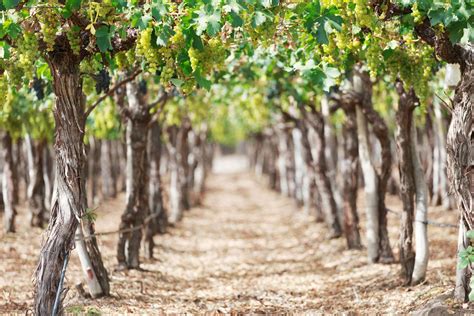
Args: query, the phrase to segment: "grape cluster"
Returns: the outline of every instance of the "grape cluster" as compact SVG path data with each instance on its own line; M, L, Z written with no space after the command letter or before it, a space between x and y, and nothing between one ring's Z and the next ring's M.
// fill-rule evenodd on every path
M415 92L422 102L426 100L429 94L429 83L433 74L433 69L435 66L435 62L433 58L433 49L426 45L421 46L411 37L406 37L404 45L396 49L387 61L386 64L393 80L398 77L403 81L406 87L414 87Z
M80 29L79 27L72 27L67 30L66 35L70 45L71 49L75 55L79 55L80 53L81 46Z
M365 56L369 70L370 77L373 79L377 76L377 73L380 68L382 61L382 52L381 45L378 39L374 37L369 34L365 39L365 43L366 47Z
M83 60L80 65L80 69L81 73L92 74L96 73L102 69L102 65L100 62L100 61L93 57L91 57Z
M175 71L175 65L174 60L173 53L172 49L165 47L159 49L159 52L162 57L164 64L161 71L160 78L160 83L166 86L169 85L170 80L172 79Z
M128 67L130 64L128 60L127 55L125 52L119 52L114 56L114 60L117 67L117 68L122 70Z
M181 27L180 29L177 25L174 29L175 34L170 38L170 42L172 46L173 46L175 50L179 50L184 48L186 44L184 35L182 32Z
M24 74L22 69L18 67L11 63L7 69L5 69L5 74L7 78L8 83L12 86L18 86L22 84L23 82L23 78Z
M222 43L218 38L211 38L203 50L199 50L194 48L189 48L188 53L193 71L200 69L203 74L209 74L213 69L222 67L224 64L226 56L226 52L225 48Z
M371 7L368 1L366 0L356 0L354 1L355 5L354 13L359 25L362 27L370 27L373 23L374 19L373 12L371 12L370 7Z
M141 32L136 46L136 52L137 56L141 56L145 59L149 66L149 71L154 74L158 68L158 61L160 60L159 55L158 49L152 46L152 38L153 28L147 28Z
M18 42L17 51L19 52L18 61L18 66L23 72L25 77L29 80L33 79L34 73L34 64L38 57L38 42L34 34L29 32L23 33L21 38Z
M423 17L421 13L418 8L417 2L416 1L413 5L411 10L412 10L411 15L414 19L414 22L417 23L417 24L422 22L423 18Z
M98 94L102 92L108 92L111 80L111 79L107 70L103 69L99 71L99 72L95 77L96 84L95 85L96 93Z
M181 87L182 92L185 94L190 94L193 90L196 85L196 81L195 80L191 78L191 79L186 80Z
M46 44L47 51L53 51L55 43L56 35L58 28L59 19L56 15L54 10L47 9L41 10L37 16L40 23L41 31L43 40Z

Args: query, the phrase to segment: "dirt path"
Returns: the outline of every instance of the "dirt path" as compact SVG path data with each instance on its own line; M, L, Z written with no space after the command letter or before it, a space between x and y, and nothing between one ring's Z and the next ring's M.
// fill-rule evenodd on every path
M327 240L325 227L297 209L293 201L269 190L253 176L241 170L244 166L241 160L231 159L218 161L217 172L209 178L204 204L187 212L182 222L163 236L157 236L155 240L158 245L156 260L144 261L142 267L147 271L114 272L116 236L100 237L100 246L111 275L112 297L93 301L80 298L73 285L82 278L78 259L74 256L69 267L66 284L71 288L66 298L67 310L72 313L101 312L105 314L143 313L152 314L166 313L241 312L262 312L273 313L310 311L321 312L350 311L369 313L377 311L388 313L405 312L423 304L430 298L450 290L453 284L456 231L430 227L430 240L433 244L427 283L409 289L399 286L398 265L367 265L365 251L346 251L344 239ZM0 235L0 312L24 312L32 304L31 280L41 239L39 230L32 230L22 223L16 235ZM123 205L123 197L99 205L98 231L116 230ZM430 218L455 223L455 214L433 209ZM396 246L398 223L393 214L389 219L393 246ZM398 209L398 199L392 196L387 202L392 209ZM19 222L26 223L24 212L19 216ZM224 173L230 166L234 167L231 173ZM363 211L362 199L359 204Z

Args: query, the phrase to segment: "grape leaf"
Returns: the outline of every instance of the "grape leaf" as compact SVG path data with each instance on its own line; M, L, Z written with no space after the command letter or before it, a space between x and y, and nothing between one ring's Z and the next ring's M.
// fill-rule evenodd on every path
M239 15L234 12L231 12L229 15L230 21L232 26L235 27L241 27L243 24L243 20Z
M74 11L78 10L81 6L81 4L82 0L67 0L66 3L66 8L67 8L72 11Z
M3 0L3 5L5 8L6 9L12 9L14 8L19 4L20 0Z
M184 84L184 81L176 78L172 78L171 80L170 78L171 83L175 86L179 88L180 87Z
M450 41L454 44L459 42L460 41L464 34L464 28L467 27L467 23L464 21L457 21L459 22L450 23L447 27L448 32Z
M219 32L221 27L220 23L221 15L219 10L215 10L210 6L204 6L196 12L199 16L194 20L197 27L196 33L200 36L205 30L209 36L214 36Z
M169 39L174 35L174 31L173 30L168 24L164 24L161 28L155 28L155 34L157 34L156 43L159 46L166 46L168 42Z
M9 46L6 42L0 41L0 59L8 59L10 56L10 44Z
M200 69L198 69L194 72L194 76L199 86L204 88L209 91L211 87L211 81L208 80L202 76Z
M102 52L106 52L107 50L112 49L111 40L112 35L109 30L109 26L100 26L96 31L96 41L100 51Z
M154 0L152 3L152 17L159 21L163 19L163 17L165 17L168 12L168 10L166 6L163 2L162 0Z

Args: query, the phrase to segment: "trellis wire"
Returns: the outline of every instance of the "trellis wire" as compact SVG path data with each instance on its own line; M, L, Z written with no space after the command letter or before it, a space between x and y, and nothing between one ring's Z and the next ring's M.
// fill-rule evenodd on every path
M429 225L439 227L456 228L460 227L458 225L454 224L437 222L428 220L424 221L418 220L414 220L414 222L420 222L426 225ZM401 212L398 212L387 208L387 211L397 215L399 217L401 217Z
M161 213L155 213L146 217L143 224L129 228L127 228L115 231L103 232L94 233L89 235L82 238L75 238L75 241L92 239L93 237L100 236L111 235L116 234L127 233L139 230L145 228L145 227L152 219L157 217L161 215Z

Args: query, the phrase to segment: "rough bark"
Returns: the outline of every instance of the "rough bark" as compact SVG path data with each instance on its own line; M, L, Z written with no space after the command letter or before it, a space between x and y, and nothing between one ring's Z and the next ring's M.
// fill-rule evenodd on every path
M191 123L189 119L185 118L182 123L179 130L178 137L177 147L179 151L178 159L179 165L179 179L181 194L181 200L182 206L184 210L188 210L191 208L190 193L190 189L191 187L189 181L190 180L188 176L190 167L188 157L189 159L190 150L188 141L188 137L191 130Z
M112 155L111 140L103 139L100 144L100 164L101 178L102 182L101 189L103 197L107 199L110 198L115 198L117 194L116 182L114 180L113 164Z
M53 87L56 97L54 115L56 127L55 138L56 175L53 196L51 204L51 215L46 238L43 243L35 276L35 284L34 305L35 313L39 315L51 315L58 288L62 267L74 244L74 235L81 217L85 214L87 203L85 184L85 173L86 155L84 142L85 122L85 97L82 92L82 86L79 67L80 60L70 50L68 44L61 46L66 42L58 43L54 51L47 57L53 79ZM63 313L61 301L59 308L59 313ZM98 251L95 255L101 257Z
M331 185L327 172L325 153L324 120L321 114L314 109L310 112L305 112L305 120L309 126L307 136L309 143L313 145L307 147L312 149L310 151L312 158L312 163L315 173L316 186L321 197L322 208L325 215L326 222L330 230L330 238L337 238L342 235L342 231L337 214L338 212Z
M451 200L448 194L448 182L446 172L446 129L442 114L439 100L436 97L433 103L434 114L435 140L434 155L435 161L434 166L434 183L432 203L435 205L442 205L447 210L451 208Z
M60 277L60 273L66 256L68 256L74 244L74 236L78 223L78 219L82 217L86 209L85 182L84 172L85 162L85 149L83 140L85 124L85 118L84 114L85 102L80 77L79 62L71 52L56 52L50 56L49 64L53 78L53 86L56 97L56 102L54 110L54 116L56 125L55 146L57 166L55 182L55 189L53 194L51 216L47 233L47 237L43 244L35 277L35 313L39 315L51 315ZM62 305L58 312L62 313Z
M3 169L2 193L3 197L4 211L4 232L15 232L15 220L17 212L14 203L14 188L13 165L12 142L12 138L9 132L4 132L2 139L2 147Z
M193 174L194 183L193 188L195 202L197 205L201 205L205 188L205 182L207 177L207 173L206 162L208 159L206 148L207 144L207 125L202 125L201 130L197 134L197 139L195 151L196 165Z
M304 184L305 180L304 180L306 172L306 165L303 156L302 139L302 135L301 130L297 128L292 128L292 135L294 152L295 172L295 197L299 207L300 206L304 205Z
M303 197L305 208L305 212L309 215L314 208L315 214L316 222L324 222L325 217L321 209L320 200L316 184L315 177L315 171L313 163L313 159L311 153L311 146L309 142L308 135L308 130L307 126L303 120L297 120L297 126L301 133L301 143L302 155L306 168L307 172L304 179L303 184Z
M181 196L182 193L180 183L180 156L178 140L179 136L179 127L173 125L167 128L169 141L168 142L169 162L168 160L170 171L170 191L169 195L170 201L170 212L169 221L172 225L178 222L182 219L183 213L183 207L182 202L183 200Z
M416 145L416 128L413 121L411 128L411 137L412 141L411 146L412 159L414 172L414 177L416 193L415 210L415 242L416 240L415 249L415 260L412 277L411 281L413 285L420 283L425 279L429 257L429 253L427 229L428 195L428 189L425 180Z
M20 180L25 173L27 166L25 159L23 159L23 153L22 146L23 142L21 138L15 141L12 145L14 159L15 163L12 166L12 189L13 189L12 193L13 205L17 206L20 201Z
M390 141L388 133L388 127L378 113L373 108L371 99L372 95L372 86L368 74L360 69L356 68L356 72L354 78L354 84L355 90L363 95L362 100L359 104L360 109L366 120L370 123L372 130L380 145L381 151L380 167L378 172L376 172L377 176L378 221L379 221L378 229L379 241L379 255L377 261L385 263L390 263L394 261L394 258L389 239L387 225L387 210L385 204L385 196L387 187L387 183L390 176L391 165L392 159L390 145Z
M43 179L45 190L45 199L44 203L47 211L51 209L51 203L53 190L53 186L54 172L54 160L52 156L50 147L48 144L44 147L43 156ZM46 222L49 222L49 217L50 213L48 211L44 213Z
M126 207L121 217L120 230L134 230L120 233L117 250L117 259L120 268L134 269L138 269L140 265L139 255L142 236L142 229L138 228L144 224L145 217L149 215L148 175L147 150L148 126L151 119L151 115L143 96L138 92L137 82L131 82L126 84L127 99L128 97L126 139L127 145L127 158L126 175L127 179L126 200Z
M279 184L279 190L281 194L285 196L289 196L289 192L290 192L288 180L287 167L286 158L288 150L288 146L286 138L285 127L284 123L279 123L275 129L275 133L278 139L278 155L277 162L279 178L280 179Z
M362 247L360 238L359 225L359 220L356 203L357 201L358 179L359 163L359 157L357 131L357 118L355 108L350 106L344 108L346 119L343 126L343 136L344 140L343 144L344 148L344 159L342 163L343 189L344 232L347 244L349 249L359 249Z
M327 174L330 179L332 179L331 184L333 194L336 204L338 211L338 215L341 222L343 219L343 200L342 193L340 189L343 186L339 183L338 172L337 174L339 160L337 146L338 148L338 139L336 134L332 123L330 117L330 104L328 96L324 95L321 101L321 113L323 116L325 126L324 130L325 144L325 155L327 163Z
M277 168L277 141L275 136L272 132L266 139L264 166L264 171L269 177L269 185L271 189L276 190L279 184Z
M367 221L366 228L366 235L368 256L369 262L377 262L379 255L379 239L378 200L378 193L377 189L378 185L378 179L375 168L372 164L370 154L370 144L368 128L366 120L358 106L356 110L357 116L357 127L359 147L359 154L364 182L365 204Z
M100 169L101 153L100 151L101 145L99 140L91 136L89 139L89 167L88 169L89 173L88 177L89 181L89 190L90 188L89 200L92 206L99 202L98 190L99 192L99 185L98 181L100 173Z
M400 230L399 253L401 268L401 275L406 285L411 283L415 259L415 253L413 249L413 231L414 209L415 183L413 162L412 145L417 140L411 138L411 132L413 120L413 111L418 101L413 89L406 91L403 86L403 82L397 82L396 86L399 97L398 108L396 114L396 121L397 125L396 136L398 154L400 181L400 195L403 206L403 210L400 225Z
M149 190L150 194L149 199L150 214L157 214L157 217L151 219L147 226L145 234L145 244L146 255L149 259L153 257L153 251L154 247L153 236L157 234L161 234L165 233L167 224L167 211L163 199L163 195L162 182L160 172L161 148L162 148L161 133L161 126L156 122L150 127L149 144L148 150L149 150L150 171Z
M461 80L456 88L453 104L452 118L447 137L447 168L451 189L455 196L457 201L457 206L461 216L460 241L458 244L458 253L468 245L462 231L463 229L470 230L474 229L474 219L472 218L473 184L474 165L473 160L473 143L472 118L474 99L474 69L473 65L474 55L474 49L469 59L470 63L461 67L462 71ZM458 272L456 283L455 298L461 301L465 301L470 290L469 285L471 270L470 268Z
M27 189L27 197L30 216L30 225L33 227L44 227L45 219L46 208L44 203L45 201L45 189L43 175L43 151L46 144L45 140L33 141L29 135L26 138L26 143L28 150L28 154L27 158L28 164L29 181Z

